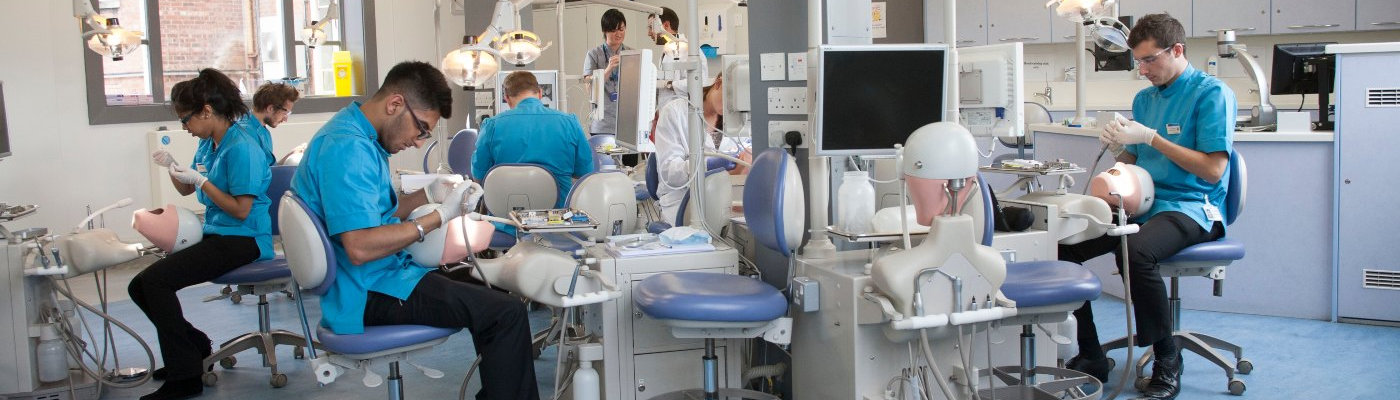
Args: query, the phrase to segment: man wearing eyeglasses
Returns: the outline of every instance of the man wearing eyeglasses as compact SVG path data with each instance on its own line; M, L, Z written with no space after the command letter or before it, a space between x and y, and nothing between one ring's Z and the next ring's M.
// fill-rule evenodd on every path
M1143 392L1144 399L1174 400L1180 391L1182 360L1179 347L1172 335L1172 320L1165 286L1156 261L1169 258L1186 247L1223 237L1225 228L1221 217L1228 184L1228 169L1237 108L1234 92L1219 80L1192 67L1186 58L1183 25L1167 14L1154 14L1143 17L1130 32L1129 44L1140 73L1153 85L1138 92L1132 103L1133 121L1119 116L1106 123L1099 139L1121 162L1137 164L1151 174L1156 190L1152 209L1131 218L1142 227L1139 233L1128 236L1128 251L1136 329L1136 345L1153 347L1154 356L1152 378ZM1101 347L1089 302L1073 313L1078 321L1079 352L1066 366L1106 381L1111 367ZM1060 245L1060 259L1079 263L1110 252L1118 253L1119 238L1106 236L1073 245Z
M472 176L482 180L493 166L508 163L528 163L540 165L553 175L558 191L555 207L563 207L573 184L573 180L594 171L593 152L580 125L574 116L545 107L539 100L540 90L536 77L528 71L514 71L502 81L502 92L511 109L488 120L482 125L480 137L472 159ZM498 229L511 233L509 227L498 225Z
M399 196L392 186L389 155L425 144L440 119L450 117L453 94L440 70L422 61L399 63L388 72L380 89L364 103L352 103L332 117L310 142L291 187L325 223L338 263L334 285L320 300L322 314L321 325L339 334L361 334L366 326L411 324L469 329L482 364L482 389L477 399L538 399L527 315L523 303L506 294L477 285L459 282L416 262L403 250L410 244L423 241L426 233L474 208L482 193L479 186L470 182L459 185L437 198L430 199L426 190ZM410 211L429 202L440 204L432 212L415 219L405 219Z
M272 150L272 141L269 129L275 128L282 123L287 121L292 111L295 102L299 100L300 94L294 87L281 83L265 83L259 87L253 96L253 108L249 114L237 121L244 125L258 137L258 141L270 154ZM283 160L304 149L304 142L298 149L283 157Z

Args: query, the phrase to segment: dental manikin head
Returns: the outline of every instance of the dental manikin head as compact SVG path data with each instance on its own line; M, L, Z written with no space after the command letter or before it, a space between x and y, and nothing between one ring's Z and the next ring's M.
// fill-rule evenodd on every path
M483 251L488 247L494 226L487 222L470 220L465 216L460 216L451 220L440 228L426 233L423 241L411 244L406 249L417 263L426 267L433 267L460 262L472 253ZM415 219L434 212L438 204L424 204L410 213L409 219ZM467 236L463 236L463 227L465 223ZM467 248L467 239L470 239L471 249Z
M1154 201L1155 193L1155 187L1151 176L1146 170L1136 165L1119 162L1109 169L1093 177L1089 184L1089 191L1092 196L1102 199L1114 208L1122 207L1127 214L1131 216L1141 215L1151 209Z
M144 208L133 212L132 227L153 244L167 253L172 253L180 251L201 241L203 234L202 224L198 217L190 210L167 203L165 207L148 210Z
M960 212L973 191L969 190L976 182L978 152L971 133L959 124L948 122L938 122L926 125L914 131L907 140L902 150L902 162L901 167L917 217L916 222L921 225L930 225L936 216ZM950 199L957 198L955 207L949 207Z

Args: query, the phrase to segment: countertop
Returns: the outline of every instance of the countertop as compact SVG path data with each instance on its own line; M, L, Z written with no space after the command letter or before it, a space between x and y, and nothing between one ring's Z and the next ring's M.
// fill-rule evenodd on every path
M1237 132L1233 135L1236 142L1334 142L1334 131L1289 131L1267 132ZM1080 136L1097 137L1102 129L1094 128L1071 127L1061 124L1029 124L1029 132L1044 132Z

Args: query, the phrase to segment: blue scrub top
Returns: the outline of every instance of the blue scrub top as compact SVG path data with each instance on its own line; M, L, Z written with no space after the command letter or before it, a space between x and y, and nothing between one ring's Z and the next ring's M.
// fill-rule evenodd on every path
M231 236L246 236L254 238L260 250L259 260L271 259L275 256L272 246L271 234L270 201L266 194L271 178L270 167L272 161L271 154L263 149L254 135L236 123L227 130L221 142L216 145L211 138L201 140L191 166L205 175L212 184L231 196L251 195L256 197L246 219L238 219L228 214L201 191L196 191L197 200L206 207L203 233Z
M401 223L394 215L398 206L390 175L389 154L378 142L378 134L360 109L360 103L353 102L330 119L311 140L293 179L292 188L324 222L338 262L334 285L321 297L322 325L338 334L359 334L364 332L363 317L369 290L406 300L420 279L431 270L415 264L404 250L360 265L352 265L339 236L343 232Z
M244 114L235 124L239 126L245 131L251 133L257 143L275 163L276 158L273 153L272 140L268 129L252 112Z
M1136 121L1159 132L1159 139L1165 139L1184 147L1206 153L1219 152L1231 153L1237 106L1234 92L1219 80L1189 66L1179 77L1166 87L1149 87L1138 92L1133 102L1133 115ZM1146 144L1126 146L1126 151L1136 155L1136 164L1150 173L1154 180L1156 196L1152 208L1146 213L1136 218L1140 223L1161 212L1174 211L1181 212L1195 220L1208 233L1214 222L1207 220L1203 206L1207 198L1225 214L1225 199L1230 177L1229 166L1218 182L1212 184L1190 173L1169 159L1159 151Z
M536 98L527 98L517 103L516 107L487 120L483 123L472 163L473 176L484 179L488 171L496 165L510 163L526 163L537 164L548 170L556 181L558 196L555 207L563 207L573 184L573 179L594 171L593 151L577 119L572 115L545 107Z

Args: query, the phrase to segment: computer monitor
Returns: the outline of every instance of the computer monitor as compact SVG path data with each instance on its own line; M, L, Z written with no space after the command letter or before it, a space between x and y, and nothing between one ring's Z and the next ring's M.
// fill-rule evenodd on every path
M1326 45L1336 43L1292 43L1290 44L1276 44L1274 48L1270 91L1270 95L1299 94L1318 94L1318 129L1332 129L1332 124L1328 116L1328 104L1335 77L1335 57L1324 52Z
M0 81L0 158L4 158L12 155L8 133L7 119L5 111L5 106L3 88L3 81Z
M656 80L657 69L653 61L652 50L647 49L625 51L620 54L619 77L619 90L617 102L616 142L620 146L641 152L655 152L654 143L649 139L656 107Z
M904 44L897 45L821 46L818 55L818 82L814 137L816 154L822 156L847 156L851 155L890 156L895 154L893 146L902 143L916 129L930 123L942 121L945 108L948 46L940 44Z
M1025 135L1023 76L1023 44L1019 42L958 48L960 118L959 123L968 128L974 136L995 137L1019 137Z

